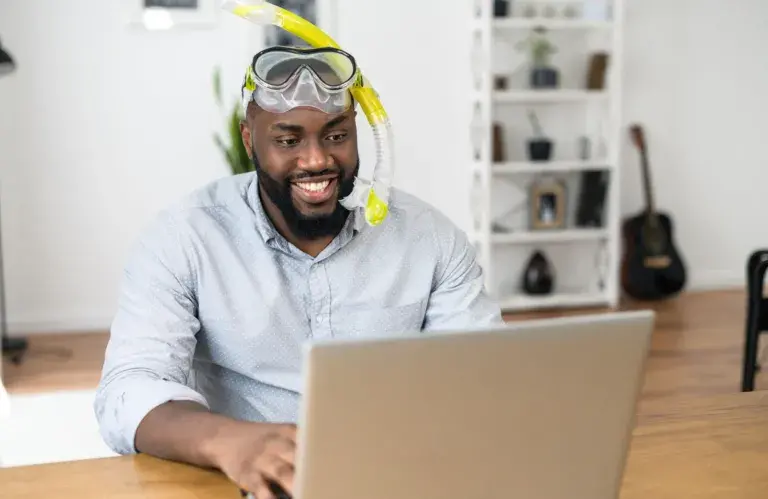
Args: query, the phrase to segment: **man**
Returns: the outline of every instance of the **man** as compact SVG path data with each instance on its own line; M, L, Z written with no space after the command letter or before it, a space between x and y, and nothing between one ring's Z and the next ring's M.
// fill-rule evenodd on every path
M104 440L119 454L138 452L219 470L259 499L272 497L275 486L292 493L296 419L300 395L301 342L314 338L396 335L417 331L483 327L502 323L500 310L484 293L482 273L467 238L444 215L412 196L392 189L389 215L381 226L369 226L359 210L349 211L338 202L350 193L359 168L355 107L346 86L330 82L333 69L296 51L264 51L256 56L248 74L259 79L259 90L245 92L247 112L241 136L257 171L216 181L164 212L145 230L125 270L117 315L114 320L95 407Z

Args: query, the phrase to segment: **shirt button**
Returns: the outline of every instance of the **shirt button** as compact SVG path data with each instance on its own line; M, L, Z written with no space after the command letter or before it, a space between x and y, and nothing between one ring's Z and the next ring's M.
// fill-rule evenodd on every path
M318 323L322 323L323 321L323 317L322 315L318 315L316 318L316 319Z

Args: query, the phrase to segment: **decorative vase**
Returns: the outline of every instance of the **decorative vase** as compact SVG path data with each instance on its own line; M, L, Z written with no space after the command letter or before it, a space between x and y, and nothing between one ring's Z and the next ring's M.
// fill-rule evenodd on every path
M494 17L500 18L503 17L507 17L509 13L509 5L508 0L494 0L493 6L494 10Z
M522 288L525 293L531 295L547 295L552 292L554 285L554 277L551 265L544 255L540 251L536 251L529 260L524 270L522 278Z
M529 161L548 161L551 159L553 150L553 143L550 139L543 138L533 139L528 141L528 151Z
M555 88L559 87L559 73L557 69L547 66L539 66L533 68L530 75L530 83L531 87L536 89Z

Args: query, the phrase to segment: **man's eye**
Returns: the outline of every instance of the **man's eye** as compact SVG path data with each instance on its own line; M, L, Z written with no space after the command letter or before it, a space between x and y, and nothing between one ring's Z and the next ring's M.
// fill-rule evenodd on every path
M333 142L337 142L342 141L346 137L346 133L338 133L327 136L329 137L327 138Z
M289 147L298 144L299 140L295 138L280 138L276 139L276 141L279 145Z

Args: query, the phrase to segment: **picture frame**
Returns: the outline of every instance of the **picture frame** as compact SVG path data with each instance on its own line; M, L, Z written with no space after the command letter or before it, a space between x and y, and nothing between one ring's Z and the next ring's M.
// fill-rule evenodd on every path
M547 179L544 181L534 182L531 186L529 194L529 204L530 226L530 230L554 230L566 228L566 208L567 204L566 193L566 188L563 182L552 179Z
M163 31L181 29L210 29L215 27L219 21L221 9L219 0L124 0L128 25L133 28L151 31Z

